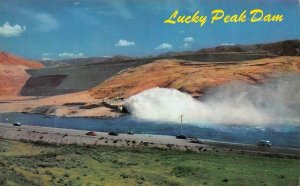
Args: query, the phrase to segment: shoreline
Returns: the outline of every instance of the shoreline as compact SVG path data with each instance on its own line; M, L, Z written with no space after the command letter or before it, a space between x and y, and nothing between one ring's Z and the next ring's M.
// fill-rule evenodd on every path
M85 134L89 131L79 130L33 126L26 125L18 126L14 126L11 124L0 123L0 138L15 140L20 140L34 142L38 142L54 144L61 144L68 145L73 144L77 145L98 146L112 146L126 148L150 148L169 149L183 151L191 151L201 153L201 152L230 153L253 155L269 156L274 157L285 157L289 158L300 159L300 149L296 148L270 147L272 148L261 147L254 145L230 143L207 140L200 140L200 143L191 143L192 139L176 139L175 136L144 134L138 134L130 135L121 133L117 136L108 135L106 132L95 132L97 136L89 136Z
M30 115L31 114L39 115L43 116L47 118L55 118L53 117L62 118L80 118L97 119L111 119L115 118L122 117L126 116L127 114L118 113L118 115L104 115L96 116L74 115L65 115L61 116L53 114L49 114L49 115L44 113L38 112L26 112L22 111L24 112L1 112L0 114L11 113L15 113L26 114Z
M0 113L14 112L18 113L31 114L51 115L50 116L54 115L58 117L74 117L97 118L113 118L118 117L122 115L122 113L117 112L113 109L103 105L103 100L92 98L87 91L82 92L60 95L56 96L44 97L26 97L22 96L10 97L0 97ZM78 99L84 104L77 105Z

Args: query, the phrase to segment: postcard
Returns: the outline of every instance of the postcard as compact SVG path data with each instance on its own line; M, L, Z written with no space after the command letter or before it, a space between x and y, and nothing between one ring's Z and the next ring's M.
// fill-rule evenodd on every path
M300 0L294 0L87 0L0 0L0 185L98 185L113 186L156 185L160 186L239 185L251 186L256 185L272 186L299 185L300 145Z

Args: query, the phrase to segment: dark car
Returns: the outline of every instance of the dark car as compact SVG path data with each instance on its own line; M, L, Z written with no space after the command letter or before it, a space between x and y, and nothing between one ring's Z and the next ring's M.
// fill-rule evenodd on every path
M257 144L258 146L271 147L271 142L268 140L260 140Z
M21 123L20 122L17 122L13 123L13 126L21 126Z
M86 135L93 136L97 136L96 132L90 131L91 132L87 132Z
M190 142L190 143L203 144L203 142L198 139L192 139Z
M114 136L118 136L118 133L116 132L109 132L108 135Z
M184 135L179 135L175 137L177 138L175 139L187 139L188 137Z

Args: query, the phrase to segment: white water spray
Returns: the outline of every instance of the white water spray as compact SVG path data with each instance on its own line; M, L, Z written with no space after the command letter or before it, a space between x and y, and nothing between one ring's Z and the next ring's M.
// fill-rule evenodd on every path
M180 123L180 115L184 115L184 122L196 124L232 124L259 125L295 123L300 125L300 78L298 74L277 79L264 85L251 85L239 82L229 84L215 88L209 91L199 100L193 98L188 94L179 91L175 89L161 88L153 88L131 97L126 101L125 106L133 116L141 119L158 121L173 122Z

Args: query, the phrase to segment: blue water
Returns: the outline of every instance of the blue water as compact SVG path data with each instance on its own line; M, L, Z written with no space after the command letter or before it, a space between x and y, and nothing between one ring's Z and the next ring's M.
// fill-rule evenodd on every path
M155 134L176 136L176 135L180 134L180 125L172 123L165 123L139 120L129 116L125 116L117 118L102 119L84 118L46 118L42 115L34 114L10 113L2 113L0 116L0 122L7 122L11 123L19 121L23 124L28 125L52 127L72 129L78 129L92 131L100 131L105 132L112 131L125 133L130 130L134 130L135 133L146 134ZM273 145L278 146L300 148L300 126L289 124L291 125L276 125L265 127L261 127L259 128L251 126L225 126L209 124L204 125L204 124L195 125L189 124L183 124L182 131L184 135L191 136L198 138L238 143L254 144L260 139L270 140Z

